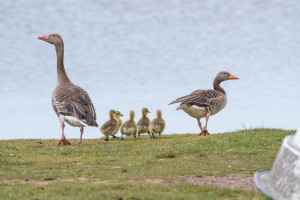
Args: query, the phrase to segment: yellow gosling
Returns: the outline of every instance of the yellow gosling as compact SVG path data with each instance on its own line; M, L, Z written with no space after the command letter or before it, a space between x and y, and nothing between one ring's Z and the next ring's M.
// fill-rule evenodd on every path
M129 136L133 135L136 140L137 126L134 120L135 116L135 112L134 111L130 111L130 117L128 121L127 121L122 125L121 130L120 129L122 135L121 138L123 141L123 135Z
M118 137L114 135L117 134L123 122L121 122L123 121L119 118L123 116L120 112L121 111L116 111L116 118L118 119L118 123L119 123L118 127L114 133L112 135L113 138L118 138Z
M101 133L106 136L105 142L106 141L110 140L109 139L109 135L112 135L118 128L119 123L117 118L116 117L116 111L112 110L111 111L110 109L109 114L110 119L102 125L100 129Z
M150 133L149 127L150 123L150 119L147 116L148 113L150 113L148 109L147 108L143 108L142 111L142 118L138 121L137 125L138 137L139 137L141 133L148 133L148 135L149 135L151 139L152 137Z
M152 137L155 138L155 135L153 134L158 133L159 135L160 138L162 132L164 131L165 127L165 122L163 118L162 119L162 114L161 110L157 110L156 114L157 118L153 119L150 123L150 124L149 128L151 133L152 133Z

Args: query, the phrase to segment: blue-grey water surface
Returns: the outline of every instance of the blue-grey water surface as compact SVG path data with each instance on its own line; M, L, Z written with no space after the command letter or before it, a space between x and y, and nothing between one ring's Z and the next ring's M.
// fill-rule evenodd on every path
M195 120L182 111L176 111L177 105L168 105L172 100L188 94L197 89L211 89L214 77L219 71L226 70L241 79L237 81L226 81L221 85L227 92L228 103L224 110L209 119L208 128L211 133L232 131L246 127L265 127L295 129L300 126L300 22L300 1L294 0L253 0L247 1L231 0L227 1L217 0L204 1L190 0L127 0L107 1L81 0L77 1L67 0L57 1L16 0L12 1L0 1L0 106L1 130L0 139L29 138L59 138L61 134L60 125L51 105L51 96L56 83L56 56L54 46L37 39L38 36L54 33L62 34L65 46L65 68L72 81L86 90L92 99L97 113L98 123L103 124L108 118L109 109L119 109L124 115L123 121L127 120L130 109L136 111L136 118L140 118L141 107L147 107L151 112L149 117L154 119L156 109L161 109L166 122L165 133L199 133L199 129ZM66 138L79 138L79 129L67 125L65 130ZM83 138L97 138L102 137L98 129L86 128Z

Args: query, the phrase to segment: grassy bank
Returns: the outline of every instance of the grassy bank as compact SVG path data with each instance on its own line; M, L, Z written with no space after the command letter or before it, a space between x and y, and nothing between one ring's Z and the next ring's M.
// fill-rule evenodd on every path
M130 199L243 199L267 199L259 191L249 190L221 188L214 186L198 185L191 182L186 182L186 176L200 178L207 175L227 177L233 175L252 176L255 171L261 169L270 169L280 146L276 144L254 138L246 130L228 133L218 134L202 137L193 134L177 135L164 135L159 139L149 140L147 135L135 141L133 137L128 137L123 141L117 139L106 142L102 139L84 140L82 145L75 145L57 148L57 140L10 140L0 141L1 170L0 175L0 199ZM281 143L283 138L287 135L295 133L290 131L275 129L254 129L250 131L258 137ZM74 145L78 140L70 140Z

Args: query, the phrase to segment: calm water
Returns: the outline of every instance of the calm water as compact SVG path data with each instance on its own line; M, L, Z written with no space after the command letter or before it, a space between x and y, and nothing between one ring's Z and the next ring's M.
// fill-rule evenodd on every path
M65 66L71 80L88 91L96 109L99 125L108 120L108 109L118 109L125 115L123 120L127 120L129 111L135 109L137 119L141 116L140 109L145 106L151 111L150 118L155 116L156 109L162 109L167 125L165 133L198 133L199 129L195 120L183 112L175 110L176 106L167 104L177 98L188 94L197 89L211 89L214 77L219 71L227 70L241 80L224 82L222 86L227 91L228 103L224 110L209 119L208 129L212 133L232 131L245 127L268 127L294 129L300 127L300 36L300 1L295 0L281 1L254 0L241 2L236 0L223 1L219 0L205 1L174 0L170 1L153 0L85 1L51 1L16 1L0 1L0 104L1 130L0 139L25 138L59 138L61 135L59 122L51 107L51 95L56 83L56 54L53 46L37 39L38 36L56 32L62 35L65 45ZM86 128L84 138L97 138L102 137L98 129ZM79 129L67 126L65 131L67 138L79 138Z

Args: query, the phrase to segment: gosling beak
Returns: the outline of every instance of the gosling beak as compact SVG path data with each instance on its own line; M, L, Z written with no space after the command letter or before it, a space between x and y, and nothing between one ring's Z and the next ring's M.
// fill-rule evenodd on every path
M123 116L121 113L121 118Z
M39 36L38 39L48 42L48 39L49 35L44 35L46 36Z
M150 111L147 112L150 113Z
M230 73L229 79L240 79L238 77L234 76L231 74Z

